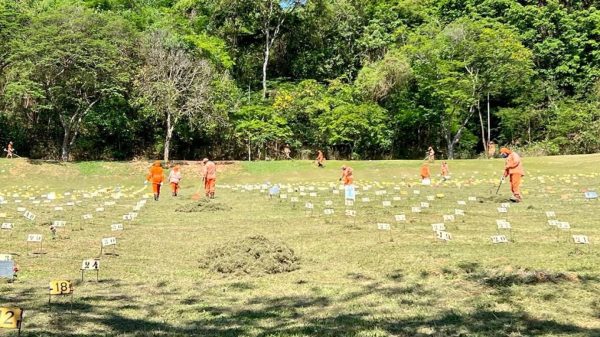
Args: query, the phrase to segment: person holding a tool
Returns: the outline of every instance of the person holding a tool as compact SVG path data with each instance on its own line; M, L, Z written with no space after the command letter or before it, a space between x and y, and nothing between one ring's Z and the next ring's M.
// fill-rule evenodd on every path
M345 165L343 166L342 167L342 174L339 180L343 182L345 193L345 199L350 200L355 200L355 189L353 183L353 171L351 167Z
M7 146L7 149L5 150L7 153L6 158L13 158L14 149L12 140L10 141Z
M202 170L201 175L202 173L202 179L204 183L205 195L207 198L214 199L215 197L216 173L216 166L214 162L209 160L208 158L204 158L202 162L203 164Z
M444 181L450 179L450 177L448 165L446 161L443 161L441 167L441 174L442 178Z
M318 150L317 153L316 164L317 162L318 167L323 168L324 168L325 157L324 156L322 151L320 150Z
M512 151L505 147L500 149L500 155L506 159L505 167L502 179L503 181L508 175L511 187L511 191L514 195L509 199L514 202L522 202L522 197L520 191L520 186L523 175L524 177L524 172L521 158L517 153Z

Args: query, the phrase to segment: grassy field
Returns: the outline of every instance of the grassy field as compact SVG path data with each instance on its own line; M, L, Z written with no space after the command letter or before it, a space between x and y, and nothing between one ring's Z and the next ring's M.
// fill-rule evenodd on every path
M15 283L0 281L0 306L18 306L25 309L22 336L254 336L258 337L343 336L371 337L394 336L600 336L599 200L585 201L584 192L600 186L600 155L563 157L525 158L524 203L511 204L507 214L497 210L511 196L507 184L495 195L503 160L450 161L451 180L442 183L436 176L433 186L420 186L418 176L420 161L351 161L359 194L353 207L344 205L343 190L337 193L341 162L330 161L323 170L305 161L241 163L219 167L216 205L224 206L225 210L177 213L177 208L190 206L199 185L199 165L185 165L181 196L173 199L165 187L161 200L143 199L148 190L143 184L148 164L96 162L58 164L0 159L0 194L7 202L0 207L1 222L13 222L16 228L0 232L0 253L10 253L22 268ZM202 267L207 250L217 246L225 251L243 238L260 235L291 248L300 260L296 271L273 274L240 273L224 274ZM55 297L48 305L48 282L57 279L74 280L73 306L68 297ZM99 282L91 271L81 282L81 260L100 257ZM32 254L35 247L26 245L26 236L33 233L44 234L44 254ZM99 255L101 238L117 237L116 255ZM431 227L433 223L443 223L453 239L447 243L437 239ZM269 198L261 186L278 183L287 198ZM571 224L567 231L548 224L547 211L555 211L557 220ZM133 221L121 219L141 200L148 200ZM53 219L68 221L53 240L49 227ZM591 245L575 245L570 239L573 234L588 235ZM505 234L512 242L492 245L491 235ZM26 220L16 207L24 207L36 215L35 221ZM512 230L497 229L496 219L509 220ZM111 232L112 223L124 223L124 232ZM57 199L46 203L41 195L56 192ZM391 231L378 231L377 223L390 223ZM417 214L411 210L424 202L430 205ZM0 335L17 336L15 330L4 330ZM395 215L405 214L406 222L396 222ZM312 213L305 210L306 201L315 205ZM356 217L345 216L346 209L356 210ZM324 208L333 208L334 215L324 215ZM456 215L454 221L444 220L444 215ZM432 172L439 173L439 162L434 163ZM91 214L93 219L82 220L83 214ZM464 216L455 214L457 209L464 211Z

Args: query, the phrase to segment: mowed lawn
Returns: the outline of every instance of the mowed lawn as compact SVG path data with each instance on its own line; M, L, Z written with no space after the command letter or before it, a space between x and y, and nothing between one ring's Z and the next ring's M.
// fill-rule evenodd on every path
M0 205L1 222L14 222L14 230L0 231L0 254L11 253L21 269L14 284L0 280L0 307L19 306L25 310L22 336L392 336L600 336L600 200L585 200L584 191L600 189L600 155L582 156L525 158L524 203L510 205L506 214L497 211L510 195L508 183L495 195L504 160L449 161L452 178L444 183L439 177L439 160L432 165L434 186L421 186L418 175L421 161L328 161L324 170L307 161L237 163L219 167L216 203L232 208L224 211L176 212L177 208L190 205L199 187L199 164L184 165L181 196L173 198L165 185L159 202L143 198L150 188L143 185L149 163L92 162L61 164L0 159L0 194L7 203ZM222 274L199 267L207 249L217 246L227 249L233 241L257 235L288 245L300 259L300 268L292 272L260 275ZM358 193L354 206L345 205L338 180L342 163L352 165ZM48 305L48 282L61 278L74 281L73 304L70 297L54 297ZM87 272L82 283L80 269L82 260L100 256L99 282L93 272ZM116 255L99 255L101 238L117 237ZM43 234L43 254L32 254L37 247L26 243L27 234ZM437 239L431 224L443 223L453 239L447 243ZM68 221L53 240L49 227L53 219ZM148 200L133 221L123 219L140 200ZM548 223L547 211L556 212L552 220L569 223L571 229L560 229ZM576 245L570 238L574 235L588 235L590 245ZM270 198L264 187L280 183L280 195ZM511 243L492 244L491 235L505 234ZM35 221L26 220L16 207L24 207L36 215ZM509 221L511 229L497 229L499 219ZM47 203L42 196L55 191L57 198ZM124 231L110 231L113 223L123 223ZM16 330L0 330L0 335L17 336ZM380 223L390 224L391 231L377 230ZM405 222L396 222L395 214L407 217ZM311 212L304 208L307 201L315 206ZM356 211L356 217L346 216L347 209ZM326 207L334 210L333 215L324 215ZM81 218L90 213L93 219Z

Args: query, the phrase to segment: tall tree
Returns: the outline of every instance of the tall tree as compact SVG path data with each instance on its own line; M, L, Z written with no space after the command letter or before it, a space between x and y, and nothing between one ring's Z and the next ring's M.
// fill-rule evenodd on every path
M74 6L56 8L32 17L31 21L13 41L13 51L8 60L7 96L25 111L47 111L57 116L63 131L60 158L64 161L69 160L71 151L86 117L101 100L123 95L130 79L132 46L132 33L127 24L117 16L107 13L96 13L91 10Z
M262 91L263 99L266 98L267 92L267 70L272 46L279 36L282 26L288 15L294 11L297 7L306 2L306 0L262 0L257 3L260 16L261 26L261 30L264 37L264 55L262 69Z
M410 56L420 90L430 90L435 100L428 103L439 106L442 133L447 145L448 158L454 158L454 150L473 115L480 110L481 101L489 94L504 94L507 98L518 94L518 90L526 85L532 74L531 52L521 44L516 34L502 24L485 20L475 21L462 19L448 25L431 37L431 31L416 35L405 49ZM485 135L482 130L482 138L485 144ZM483 128L483 118L481 122Z
M21 26L25 25L27 17L25 13L25 7L22 3L12 0L0 0L0 75L2 75L3 70L8 64L8 59L12 46L10 42L18 33Z
M205 59L197 57L185 49L183 45L163 31L153 31L144 41L141 49L144 63L141 68L135 84L141 103L147 106L152 116L164 123L165 129L163 156L165 161L169 161L170 148L175 129L183 120L194 126L223 121L222 115L213 113L213 81L218 80L218 76L210 62Z

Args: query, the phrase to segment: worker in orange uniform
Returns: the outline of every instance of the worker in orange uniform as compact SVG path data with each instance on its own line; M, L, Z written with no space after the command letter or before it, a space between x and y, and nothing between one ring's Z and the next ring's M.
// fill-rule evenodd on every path
M164 178L163 170L161 166L161 162L156 160L150 169L147 178L147 182L150 182L152 185L152 189L154 196L154 201L158 201L160 195L160 191Z
M443 161L441 167L441 175L444 180L448 180L450 178L448 165L446 161Z
M317 156L316 160L318 167L319 167L323 168L324 166L325 158L321 150L318 150L317 152Z
M348 200L355 200L355 189L353 183L353 171L351 167L347 166L343 165L345 166L342 166L342 175L339 180L343 182L345 193L345 199Z
M500 151L501 156L506 159L504 172L503 179L509 175L509 179L511 187L511 191L513 195L510 200L514 202L522 202L522 197L520 191L520 186L522 178L524 175L524 170L522 165L522 161L520 157L517 153L512 151L507 148L503 147Z
M172 193L172 196L177 196L179 192L180 188L180 182L182 178L181 170L179 165L175 165L171 170L168 177Z
M425 185L430 185L431 183L430 175L431 175L429 166L427 162L425 162L421 167L420 171L420 175L422 180L422 184Z
M203 159L202 177L204 184L205 194L207 198L214 199L216 180L216 167L215 163L206 158Z

